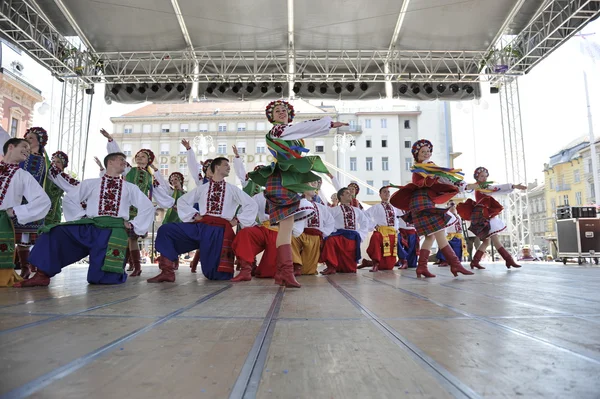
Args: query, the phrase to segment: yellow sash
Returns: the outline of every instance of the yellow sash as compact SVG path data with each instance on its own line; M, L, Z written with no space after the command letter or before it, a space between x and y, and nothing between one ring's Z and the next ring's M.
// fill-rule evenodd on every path
M459 238L461 240L461 244L463 256L468 256L468 252L465 239L464 238L462 234L463 233L451 233L447 235L447 240L450 241L455 238Z
M383 256L385 257L392 256L397 257L397 245L392 246L389 237L390 235L397 236L397 232L395 228L390 226L377 226L377 231L382 234L383 238Z
M271 227L269 220L265 220L267 221L262 222L262 226L270 230L274 231L278 231L278 227Z

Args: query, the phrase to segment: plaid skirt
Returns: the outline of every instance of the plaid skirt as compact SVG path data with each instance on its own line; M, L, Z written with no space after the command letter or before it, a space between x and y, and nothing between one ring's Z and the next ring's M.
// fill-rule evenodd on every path
M449 225L453 218L447 214L448 208L436 208L434 203L428 195L428 189L419 189L414 191L410 201L409 210L405 215L401 216L403 220L414 225L418 234L427 236L444 229Z
M266 184L264 193L266 200L266 211L269 215L269 221L272 226L277 224L281 221L293 215L295 221L301 221L311 216L314 211L312 205L305 200L303 202L300 195L284 187L281 183L281 177L280 173L276 172L268 177Z
M469 230L475 234L479 239L484 240L506 229L506 226L504 222L496 216L490 218L485 215L489 212L486 212L487 208L478 204L473 209L471 216L471 223Z

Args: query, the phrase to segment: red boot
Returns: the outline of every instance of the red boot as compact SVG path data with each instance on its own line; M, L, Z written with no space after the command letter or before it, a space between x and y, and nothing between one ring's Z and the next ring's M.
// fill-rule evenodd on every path
M39 286L48 286L50 282L50 277L40 270L38 270L35 275L31 278L14 284L13 287L18 288L32 287Z
M379 271L378 266L379 268L379 262L374 260L372 262L373 264L372 269L369 270L369 272L377 272Z
M130 256L133 264L134 270L129 276L132 277L136 277L141 275L141 256L140 251L141 250L138 249L134 250L130 250Z
M422 274L424 277L431 278L435 277L437 276L431 273L430 273L427 267L428 260L430 253L430 251L425 249L421 249L419 253L418 262L416 270L416 272L418 279Z
M480 262L484 254L484 252L479 250L477 250L470 264L471 269L477 268L478 269L484 269L486 268L482 266L481 267Z
M154 277L146 280L149 283L174 282L175 282L175 277L174 268L175 264L164 256L161 256L159 262L159 268L161 271L161 273Z
M521 266L516 263L513 258L507 250L503 247L497 249L499 254L500 254L505 261L506 268L510 268L511 266L516 268L520 268Z
M190 263L191 272L194 273L196 273L197 267L199 262L200 256L199 250L196 250L195 254L191 262Z
M251 281L251 278L252 264L251 264L247 262L242 259L238 258L238 266L240 267L240 271L237 276L231 279L230 281L234 282L247 281Z
M128 266L127 271L132 271L134 270L133 266L133 262L131 258L131 252L129 248L130 247L127 247L125 257L126 261L129 265L129 268Z
M406 269L408 268L408 264L407 260L404 259L400 261L399 269Z
M295 263L293 264L294 270L294 276L301 276L302 274L302 265L300 264Z
M469 271L463 267L460 261L456 255L454 251L450 245L448 245L440 250L447 261L450 265L451 273L456 277L458 273L466 275L471 275L475 273Z
M277 247L277 267L281 281L280 285L284 285L287 287L296 288L300 288L301 286L297 281L294 275L293 260L292 249L291 244L285 244Z
M325 275L327 275L336 274L337 272L336 268L328 263L326 263L326 269L320 272L320 274Z
M360 265L357 266L357 269L360 269L368 267L374 267L374 261L365 259L363 259Z
M19 261L21 268L20 277L24 279L28 279L32 272L32 268L28 261L29 254L30 252L28 247L24 247L18 246L17 254L18 254Z

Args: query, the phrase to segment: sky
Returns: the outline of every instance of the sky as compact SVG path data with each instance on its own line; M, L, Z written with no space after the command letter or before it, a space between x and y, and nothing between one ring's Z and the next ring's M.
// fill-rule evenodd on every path
M571 141L589 132L583 78L583 70L587 71L594 131L600 137L600 90L590 88L600 87L600 18L587 26L580 35L572 38L539 64L527 75L519 78L522 125L526 154L527 182L543 181L543 167L550 157ZM488 86L484 83L481 101L452 102L453 150L462 153L455 161L455 166L463 169L468 177L477 166L486 166L490 171L490 179L503 183L506 179L499 95L489 94ZM97 176L97 172L92 160L95 155L101 158L106 154L106 140L98 133L101 127L111 132L110 117L119 116L138 108L144 104L106 104L103 98L104 87L97 84L92 110L85 177ZM27 80L41 90L46 102L50 105L50 110L44 113L35 112L34 125L46 127L50 134L49 152L57 149L57 133L60 116L60 84L40 65L30 59L23 61ZM598 58L595 65L582 49L583 42Z

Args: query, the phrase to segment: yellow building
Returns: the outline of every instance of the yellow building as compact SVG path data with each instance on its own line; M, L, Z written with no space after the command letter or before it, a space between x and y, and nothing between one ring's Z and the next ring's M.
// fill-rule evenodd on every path
M589 146L589 141L585 135L570 143L555 154L550 157L550 162L544 165L544 169L546 190L546 205L547 219L546 238L555 238L556 234L555 227L555 217L557 207L566 205L577 206L581 206L585 204L585 198L586 188L584 176L585 171L582 151Z

